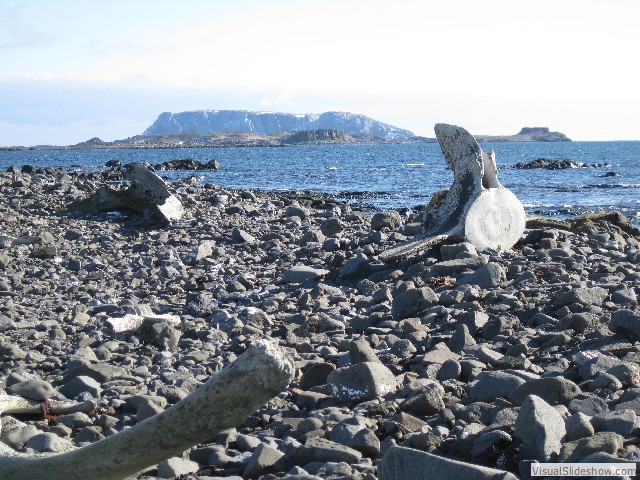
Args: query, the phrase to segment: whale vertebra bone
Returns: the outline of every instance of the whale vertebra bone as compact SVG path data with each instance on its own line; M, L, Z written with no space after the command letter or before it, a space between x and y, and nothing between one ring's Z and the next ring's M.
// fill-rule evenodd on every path
M487 154L482 151L474 137L465 129L457 126L439 123L434 129L447 165L454 173L453 185L445 194L435 200L427 211L422 224L424 229L423 233L382 253L379 257L382 261L389 261L410 255L422 250L426 250L453 237L458 237L471 243L480 251L489 248L500 250L508 250L520 239L524 231L526 219L523 206L512 192L500 184L497 178L497 169L494 151Z

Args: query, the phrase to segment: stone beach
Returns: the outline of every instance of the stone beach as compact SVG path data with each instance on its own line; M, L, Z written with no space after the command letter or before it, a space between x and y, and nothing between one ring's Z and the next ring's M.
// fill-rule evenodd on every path
M119 182L118 169L93 173L15 167L0 174L0 393L44 403L41 414L2 414L1 442L21 453L56 452L93 443L130 427L178 402L260 339L270 339L287 350L295 361L296 377L287 389L241 424L143 472L134 478L356 479L464 478L529 478L530 462L635 462L639 460L640 406L640 230L616 213L564 222L529 218L524 235L511 251L478 251L468 243L450 244L388 264L377 258L385 250L417 234L418 217L396 210L365 214L356 205L302 192L230 191L190 176L168 187L184 206L184 218L171 224L155 223L125 212L86 213L69 207L101 186ZM49 413L46 406L65 399L90 405L78 412ZM118 326L138 318L154 318L122 331Z

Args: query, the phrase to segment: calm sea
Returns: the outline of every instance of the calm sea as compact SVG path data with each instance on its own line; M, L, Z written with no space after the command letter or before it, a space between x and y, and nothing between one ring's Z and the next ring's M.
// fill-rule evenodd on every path
M4 170L11 165L56 166L71 170L100 169L109 160L116 159L126 163L135 161L155 163L180 158L191 158L202 161L217 159L222 168L214 172L197 172L205 181L229 188L246 188L268 190L302 190L335 194L340 198L353 200L368 209L391 208L409 208L426 203L435 191L451 186L453 174L447 170L438 144L386 144L382 145L327 145L280 147L121 150L54 150L0 151L0 168ZM481 143L485 151L495 149L499 169L499 180L519 197L528 213L562 218L596 211L619 210L636 222L640 222L640 141L629 142L503 143ZM523 170L512 168L516 163L533 161L538 158L561 160L568 159L589 164L600 164L604 166L558 170ZM168 179L191 175L195 172L161 172Z

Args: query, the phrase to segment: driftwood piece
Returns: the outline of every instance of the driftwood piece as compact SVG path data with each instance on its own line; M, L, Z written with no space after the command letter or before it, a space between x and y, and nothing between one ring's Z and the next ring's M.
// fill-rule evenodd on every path
M461 127L441 123L435 125L435 132L448 167L454 171L454 179L452 187L447 191L439 194L429 206L423 221L423 233L412 239L382 253L379 258L385 262L407 256L429 248L453 237L459 237L475 245L478 250L489 248L505 250L511 248L523 234L525 226L525 215L523 206L514 194L499 183L494 151L487 154L483 152L472 135Z
M76 203L74 207L79 209L97 212L104 211L125 209L140 212L146 219L157 218L170 222L180 220L184 214L184 210L182 204L174 195L170 193L164 180L140 163L134 162L126 166L124 175L130 182L130 186L123 190L118 190L107 187L100 188L87 198Z
M181 453L195 444L209 440L225 429L239 425L249 415L286 388L293 378L295 368L292 360L281 348L267 341L253 343L236 361L226 367L185 398L158 415L153 416L130 428L85 447L56 455L27 456L23 455L6 456L6 449L0 449L5 456L0 456L0 478L15 480L45 479L50 480L119 480Z
M24 397L9 395L0 395L0 414L37 415L42 414L43 410L43 403L23 398ZM92 401L77 402L71 401L48 401L47 406L48 412L52 415L61 415L79 412L87 413L93 410L97 407L96 403Z

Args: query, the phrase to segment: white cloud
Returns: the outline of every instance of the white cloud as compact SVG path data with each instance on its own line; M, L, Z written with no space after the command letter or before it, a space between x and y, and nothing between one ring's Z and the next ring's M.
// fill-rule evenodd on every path
M115 8L100 13L101 24L84 21L87 10L67 26L77 37L59 35L48 49L33 48L0 62L0 82L26 81L24 88L38 89L38 83L84 85L116 97L123 88L137 88L155 95L157 113L174 108L264 108L301 113L338 109L359 112L430 137L433 123L443 121L463 124L476 133L513 133L526 125L547 125L577 138L613 138L637 136L627 133L640 104L640 93L636 86L635 46L640 44L640 33L635 24L640 15L640 1L622 0L607 4L592 0L541 0L534 4L502 0L442 2L369 0L365 3L356 0L238 1L203 2L192 8L158 0L150 15L132 15L123 20ZM152 8L142 0L135 8ZM136 109L135 99L125 109Z
M87 47L91 55L100 55L116 53L141 55L151 51L151 49L122 38L110 36L105 36L89 43Z

